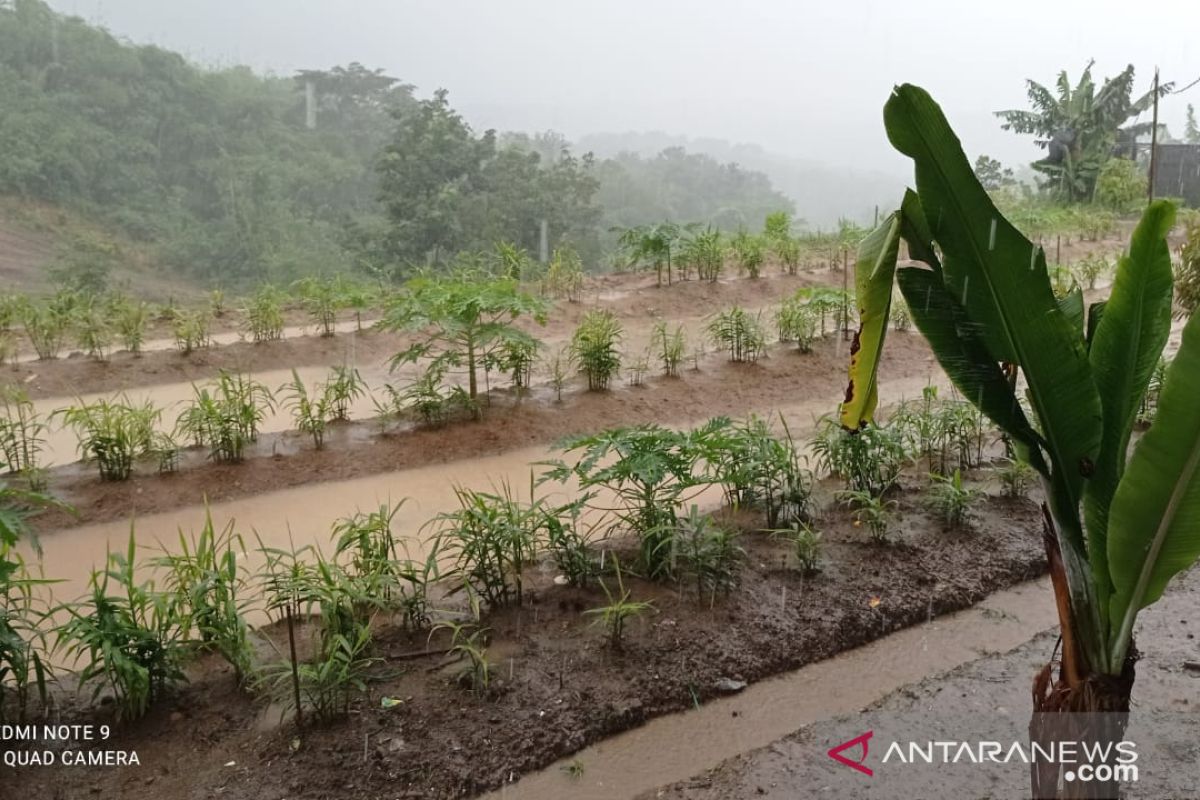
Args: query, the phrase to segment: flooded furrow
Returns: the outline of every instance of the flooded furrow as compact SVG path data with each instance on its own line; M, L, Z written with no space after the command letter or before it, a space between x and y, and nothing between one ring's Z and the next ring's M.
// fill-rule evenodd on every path
M813 722L858 711L904 685L950 670L987 654L1013 649L1057 622L1048 579L1041 579L995 593L974 607L890 635L841 655L753 684L737 695L718 699L696 709L657 718L627 732L613 736L483 797L488 800L627 800L650 793L658 787L695 776L736 755L760 748Z

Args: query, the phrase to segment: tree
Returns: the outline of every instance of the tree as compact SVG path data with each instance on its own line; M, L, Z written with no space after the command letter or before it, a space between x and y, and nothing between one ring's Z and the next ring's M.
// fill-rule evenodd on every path
M1091 320L1065 309L1052 292L1044 253L1004 218L980 184L940 108L922 88L898 86L884 107L885 128L894 147L914 161L917 189L861 244L856 286L862 319L840 422L852 432L871 425L877 400L876 371L887 331L893 281L898 283L914 321L955 386L1002 430L1016 453L1040 474L1045 490L1044 537L1062 634L1061 668L1056 676L1049 663L1035 679L1031 738L1045 745L1056 740L1118 741L1123 735L1134 678L1133 627L1139 611L1159 598L1170 580L1200 557L1200 417L1194 413L1194 398L1200 394L1200 323L1194 317L1184 328L1181 345L1165 376L1154 423L1128 454L1139 408L1170 333L1172 274L1167 238L1176 214L1170 202L1156 201L1146 210L1119 265L1110 300L1090 307ZM1116 797L1117 783L1100 781L1083 794L1070 782L1059 796L1060 764L1031 764L1033 797ZM1037 424L1027 417L1015 393L1021 377ZM900 239L919 266L896 267ZM1110 712L1101 719L1068 712Z
M433 278L420 278L412 280L386 311L380 326L386 330L415 332L419 334L416 342L391 358L392 367L428 358L438 368L466 368L469 398L476 399L478 391L477 374L481 366L493 360L501 348L508 346L536 346L536 339L513 324L522 316L532 317L539 325L545 323L546 308L543 300L521 291L518 281L506 278L483 278L462 274Z
M1186 118L1184 138L1186 143L1193 144L1200 144L1200 126L1198 126L1194 108L1192 104L1188 104L1186 114Z
M1031 165L1046 177L1045 185L1062 199L1074 201L1092 199L1098 173L1119 145L1129 150L1138 136L1151 130L1150 122L1123 127L1127 122L1150 108L1154 100L1153 90L1133 99L1134 68L1131 64L1115 77L1106 79L1098 89L1090 72L1094 62L1089 62L1073 88L1065 71L1060 72L1053 92L1035 81L1027 80L1027 92L1032 110L1011 110L995 112L1004 121L1002 129L1037 136L1036 144L1047 151L1047 156ZM1174 84L1164 83L1159 86L1159 97L1169 92Z
M987 191L994 191L1015 184L1012 168L1003 168L1001 162L986 155L980 155L975 164L974 170L977 178Z
M459 114L449 106L447 90L439 89L432 99L420 101L415 109L395 111L396 128L379 161L380 199L390 223L386 237L388 249L400 260L438 263L461 247L467 198L482 187L484 164L495 155L495 133L491 130L478 138Z
M1097 177L1095 198L1097 202L1117 211L1129 210L1140 202L1144 202L1147 192L1148 177L1133 160L1122 158L1112 158L1107 161Z

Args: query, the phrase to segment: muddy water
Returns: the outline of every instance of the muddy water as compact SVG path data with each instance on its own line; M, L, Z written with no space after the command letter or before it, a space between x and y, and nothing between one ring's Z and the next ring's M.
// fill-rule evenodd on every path
M719 699L692 711L656 718L638 728L605 740L487 796L483 800L627 800L672 782L689 778L735 755L764 746L800 728L819 720L856 711L904 685L956 667L989 653L1008 651L1056 623L1049 581L1042 579L996 593L975 607L899 632L833 658L754 684L735 696ZM573 779L567 772L572 762L582 766L582 775Z

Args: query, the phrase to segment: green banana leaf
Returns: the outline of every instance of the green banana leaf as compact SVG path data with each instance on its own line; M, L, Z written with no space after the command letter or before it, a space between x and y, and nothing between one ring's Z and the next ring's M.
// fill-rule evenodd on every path
M877 401L877 368L888 328L895 269L899 245L899 212L894 212L862 241L859 247L855 273L856 295L860 318L860 326L852 345L848 384L844 401L841 407L841 425L850 430L855 430L872 421Z
M1093 337L1089 357L1103 409L1102 443L1094 474L1085 489L1084 508L1089 553L1102 623L1106 618L1108 599L1112 589L1108 564L1107 532L1109 508L1125 467L1129 441L1140 405L1170 332L1173 278L1170 252L1166 238L1174 223L1175 209L1169 201L1159 201L1149 206L1134 232L1129 252L1119 260L1113 288Z
M1028 386L1030 399L1046 433L1045 443L1052 465L1052 501L1065 542L1081 555L1085 553L1081 525L1069 524L1078 518L1084 479L1090 473L1098 455L1101 432L1101 407L1082 339L1059 308L1048 283L1044 254L1003 217L975 176L961 146L940 108L924 90L908 84L897 87L884 108L885 128L894 147L914 160L917 189L924 215L941 250L945 286L965 308L993 360L1020 364Z
M927 264L937 273L941 273L941 264L933 245L933 238L918 195L910 189L906 189L901 206L901 236L905 240L910 258Z
M897 280L915 325L928 342L944 371L962 394L973 401L987 417L1027 449L1031 465L1048 477L1048 470L1041 456L1039 437L1027 419L1008 379L997 362L993 360L975 324L970 321L964 308L946 289L937 273L924 268L907 267L897 270Z
M1082 340L1085 335L1085 308L1082 288L1075 286L1057 301L1059 308L1067 318L1073 328Z
M1109 669L1118 672L1126 656L1137 612L1159 598L1171 577L1193 564L1200 555L1200 415L1197 411L1197 400L1200 396L1200 315L1193 316L1183 330L1181 347L1167 371L1154 423L1137 444L1115 492L1109 512L1107 550L1114 592L1108 609L1111 629Z

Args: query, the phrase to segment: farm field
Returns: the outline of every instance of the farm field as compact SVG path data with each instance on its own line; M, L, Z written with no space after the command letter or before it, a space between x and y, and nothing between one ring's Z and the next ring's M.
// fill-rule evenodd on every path
M1000 19L954 3L925 16L895 5L800 8L601 4L359 4L0 0L0 800L381 800L742 800L748 798L1163 800L1197 794L1200 576L1200 83L1185 26L1129 27L1127 9L1010 8ZM1000 59L979 52L979 29L1014 43ZM1077 35L1028 44L1030 21ZM933 36L939 57L914 60L903 45Z
M822 538L821 572L798 570L791 540L762 533L761 510L731 508L717 486L698 486L686 497L737 536L743 555L731 588L662 584L627 572L623 584L654 611L631 618L622 648L613 651L585 611L603 604L600 587L560 586L553 561L543 561L526 576L526 601L483 613L491 680L484 697L456 685L463 664L445 657L455 646L452 630L411 631L390 613L375 622L381 663L346 720L304 731L297 742L280 705L246 704L228 665L210 655L189 668L189 682L137 723L121 726L121 744L160 764L170 751L176 764L156 772L81 774L45 788L49 798L87 786L131 797L154 797L196 786L222 787L226 796L260 796L266 786L283 798L300 788L366 798L398 783L420 796L464 797L511 782L604 737L718 697L731 689L815 662L902 628L969 606L994 592L1040 575L1046 569L1032 500L1002 497L994 472L995 448L989 437L965 475L988 493L973 507L969 529L951 532L923 500L921 469L906 466L896 497L894 540L872 542L855 510L839 503L840 479L816 477L811 517ZM259 439L236 464L212 464L203 449L185 449L170 475L143 463L127 481L102 481L87 464L73 462L71 431L50 429L46 450L49 481L73 512L50 510L35 518L45 564L55 564L56 598L86 594L88 577L110 550L123 550L132 524L143 549L177 549L176 537L198 530L209 514L217 531L230 523L248 540L246 568L263 567L255 548L330 548L332 526L350 514L396 503L390 525L412 560L425 559L433 533L425 524L458 507L460 489L488 492L509 484L526 502L532 465L557 457L560 439L631 425L656 424L683 431L716 417L757 415L789 430L803 459L813 458L808 442L844 385L849 343L832 332L803 353L787 343L770 345L754 363L733 363L710 343L673 377L653 376L597 394L572 381L559 399L541 374L524 391L494 386L481 420L460 419L434 426L396 419L382 426L362 397L351 404L350 421L333 424L320 450L278 408L264 415ZM296 364L304 379L315 382L330 368L353 363L373 394L388 382L413 378L385 363L411 336L355 327L331 337L289 336L278 342L217 344L187 355L166 348L100 362L85 359L21 362L0 368L29 392L40 413L77 400L54 392L70 382L82 399L116 392L160 406L184 405L196 384L232 368L268 385L288 378L280 363ZM604 308L626 323L623 350L646 349L658 321L680 326L696 342L714 313L735 304L770 319L776 306L799 289L839 285L839 272L821 271L659 287L639 275L594 278L577 303L559 302L537 334L550 349L566 341L590 308ZM928 387L950 388L920 336L897 330L881 371L880 393L893 405L919 398ZM287 646L287 635L259 609L249 617L260 629L259 656ZM431 607L462 614L464 602L445 585L431 590ZM618 531L606 550L631 565L638 559L637 544ZM565 502L580 495L577 485L534 490L546 501ZM65 714L104 717L66 692L58 697ZM366 742L365 770L348 781L341 767L364 758L360 743ZM200 741L181 756L176 736L193 736ZM300 638L305 649L319 633L305 627ZM377 707L383 696L403 701L390 709ZM603 513L588 516L601 533Z

